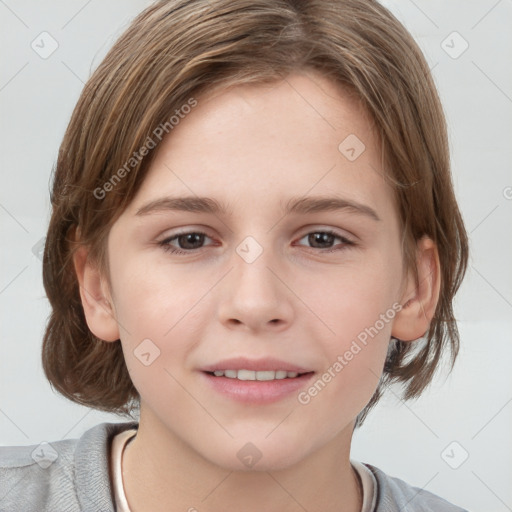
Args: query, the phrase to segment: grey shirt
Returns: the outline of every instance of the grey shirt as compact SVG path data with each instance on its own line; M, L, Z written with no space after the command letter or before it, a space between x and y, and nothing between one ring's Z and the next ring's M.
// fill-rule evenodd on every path
M121 423L102 423L88 430L78 439L68 439L28 446L12 446L0 447L0 512L115 512L114 497L110 474L110 458L112 438L120 432L130 428L138 428L138 422L125 422ZM454 506L443 499L431 493L409 485L400 479L389 476L374 466L365 464L374 474L377 484L377 500L374 512L467 512L467 510Z

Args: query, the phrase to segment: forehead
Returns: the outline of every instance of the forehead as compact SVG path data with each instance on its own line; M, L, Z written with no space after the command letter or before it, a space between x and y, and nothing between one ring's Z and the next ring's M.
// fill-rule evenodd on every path
M278 201L282 206L289 197L336 194L355 201L373 204L385 209L390 207L391 191L383 179L380 144L372 129L371 120L359 102L340 87L318 73L307 72L289 75L286 79L270 84L246 84L217 89L197 97L197 106L183 117L156 149L157 154L140 189L131 206L132 214L146 201L163 195L180 196L212 196L224 204L262 207L262 202Z

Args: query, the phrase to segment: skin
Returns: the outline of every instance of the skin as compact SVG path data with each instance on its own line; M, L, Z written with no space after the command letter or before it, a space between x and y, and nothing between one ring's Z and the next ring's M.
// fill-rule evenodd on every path
M418 242L419 287L410 272L403 272L399 221L391 189L383 178L380 143L372 131L372 125L357 102L320 74L303 72L271 85L242 85L198 97L198 104L158 147L158 153L136 197L112 227L108 240L110 282L87 258L86 247L75 255L75 265L89 329L105 341L121 340L127 367L142 400L138 434L123 453L123 479L131 511L218 511L227 509L250 511L360 511L362 504L358 481L349 461L354 420L373 395L383 368L390 336L412 341L426 333L439 296L439 262L435 245L427 238ZM296 392L272 405L240 404L207 387L197 369L232 356L279 358L314 370L320 377L367 327L373 326L395 303L404 306L307 405L299 403ZM291 196L335 195L370 206L381 220L346 210L284 215L282 207ZM137 216L139 207L164 196L209 196L230 206L226 214L159 211ZM179 232L204 232L207 236L185 254L171 254L158 243ZM254 238L264 251L254 262L248 264L235 250L248 235ZM337 149L349 134L355 134L367 149L352 162ZM150 338L161 354L147 367L133 353L142 340ZM263 454L255 466L245 468L236 454L249 441ZM336 237L322 241L306 235L335 229ZM186 237L168 243L186 252ZM349 245L336 236L346 237L356 245Z

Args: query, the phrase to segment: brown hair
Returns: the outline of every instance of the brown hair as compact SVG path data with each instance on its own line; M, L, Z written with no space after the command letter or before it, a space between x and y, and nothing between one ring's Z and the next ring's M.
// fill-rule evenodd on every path
M405 400L419 395L432 379L446 348L450 348L452 367L458 352L459 338L451 303L464 275L468 256L467 234L455 199L451 178L445 118L428 65L411 35L388 10L373 0L170 0L158 1L142 12L122 35L87 82L72 115L59 152L51 197L53 208L44 251L43 281L52 309L44 337L42 352L43 369L52 386L72 401L104 411L129 415L140 399L127 371L120 342L105 342L95 337L87 327L72 259L75 229L80 228L80 243L90 248L90 255L108 275L106 244L109 229L138 191L156 151L148 151L142 159L139 152L163 125L170 134L170 116L204 91L220 86L277 81L295 70L317 70L347 90L355 93L370 115L381 137L384 169L394 188L403 235L403 255L406 268L415 270L415 242L426 234L437 244L441 269L441 292L435 315L422 344L392 340L378 389L356 421L360 425L388 382L402 383Z

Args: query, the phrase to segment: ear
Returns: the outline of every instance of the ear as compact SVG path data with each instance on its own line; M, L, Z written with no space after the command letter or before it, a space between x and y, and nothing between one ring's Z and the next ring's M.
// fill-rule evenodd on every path
M95 336L105 341L116 341L120 338L118 325L107 281L91 261L86 247L82 246L75 253L73 257L74 266L77 277L79 283L80 295L88 327Z
M413 341L423 336L427 331L434 316L440 294L440 266L437 246L429 237L423 237L417 243L416 257L418 272L418 281L417 283L411 270L408 274L407 281L404 293L401 300L402 308L395 317L391 335L396 338L403 341Z

